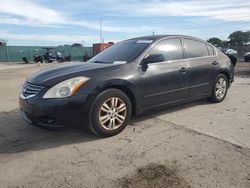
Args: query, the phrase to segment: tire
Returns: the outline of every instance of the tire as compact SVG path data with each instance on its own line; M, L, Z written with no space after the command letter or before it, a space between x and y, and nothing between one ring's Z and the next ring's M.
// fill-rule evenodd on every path
M216 79L213 86L211 96L209 98L210 101L216 103L222 102L226 96L228 90L229 84L228 78L223 74L219 74Z
M132 109L130 100L126 94L120 90L116 89L107 89L99 94L95 100L93 104L90 116L91 118L90 125L89 127L92 132L100 136L104 137L108 137L113 136L118 134L126 127L130 120L131 114Z

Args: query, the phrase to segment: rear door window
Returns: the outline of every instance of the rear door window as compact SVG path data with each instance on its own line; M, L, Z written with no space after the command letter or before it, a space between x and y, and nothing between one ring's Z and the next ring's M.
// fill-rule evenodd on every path
M149 52L148 55L158 54L162 54L164 57L164 61L168 61L175 60L183 59L183 51L181 41L179 38L172 38L170 39L166 39L157 43Z
M186 58L195 58L200 57L209 56L209 54L208 49L206 44L202 42L196 40L184 38L184 42L186 47Z

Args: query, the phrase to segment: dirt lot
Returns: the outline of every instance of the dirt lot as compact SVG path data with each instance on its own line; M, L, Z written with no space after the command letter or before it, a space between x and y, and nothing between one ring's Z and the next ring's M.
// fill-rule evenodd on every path
M129 126L120 134L111 138L101 139L88 132L77 129L71 129L56 131L42 129L28 125L21 120L18 110L18 94L20 86L28 75L41 69L57 65L43 65L39 67L32 65L21 65L15 66L0 65L0 180L0 187L127 187L168 187L172 188L201 187L250 188L250 65L242 63L237 64L235 82L231 88L225 101L219 104L211 104L204 100L168 109L157 111L134 118Z

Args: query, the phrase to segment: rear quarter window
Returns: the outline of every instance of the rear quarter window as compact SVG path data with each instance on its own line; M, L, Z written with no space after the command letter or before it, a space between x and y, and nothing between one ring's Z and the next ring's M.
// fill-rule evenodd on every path
M213 47L211 45L207 45L207 46L209 53L210 56L214 56L215 55L215 51Z
M206 44L202 42L196 40L184 38L185 47L186 51L186 58L193 58L209 56L208 48Z

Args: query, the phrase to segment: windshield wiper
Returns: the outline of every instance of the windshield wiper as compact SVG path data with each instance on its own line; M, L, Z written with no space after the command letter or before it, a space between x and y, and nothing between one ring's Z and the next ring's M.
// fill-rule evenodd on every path
M108 64L112 64L114 62L109 62L97 61L91 61L91 63L99 63Z

